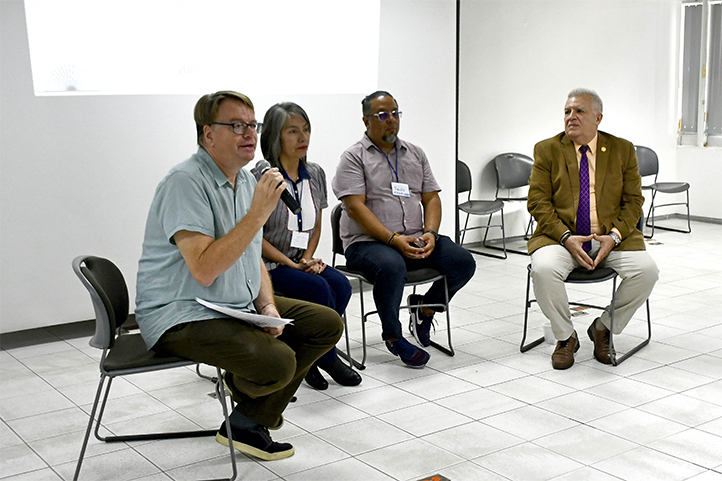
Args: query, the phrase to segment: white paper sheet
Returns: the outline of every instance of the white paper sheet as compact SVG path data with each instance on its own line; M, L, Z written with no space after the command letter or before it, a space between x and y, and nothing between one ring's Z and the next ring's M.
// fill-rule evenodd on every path
M263 315L250 313L236 309L220 306L200 298L196 297L197 302L204 306L232 317L237 318L255 326L260 328L269 327L274 328L294 322L290 319L279 318Z

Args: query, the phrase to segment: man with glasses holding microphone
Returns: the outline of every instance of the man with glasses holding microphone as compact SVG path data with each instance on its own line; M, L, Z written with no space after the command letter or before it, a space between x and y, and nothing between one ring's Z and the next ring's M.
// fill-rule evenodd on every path
M406 340L403 336L399 315L408 270L428 267L436 269L447 277L450 298L469 281L475 271L475 262L471 254L447 237L438 234L441 216L440 188L434 177L428 159L421 148L397 138L401 115L396 101L387 91L376 91L362 100L363 121L366 127L364 137L343 153L332 184L335 195L343 202L340 230L348 267L361 271L374 282L373 295L382 325L382 336L388 350L408 366L424 367L431 355ZM421 346L429 346L434 311L425 307L412 307L409 329ZM410 295L408 305L445 303L444 281L434 282L425 295Z
M295 454L292 444L273 442L267 429L279 429L283 423L283 412L313 363L336 344L342 333L344 323L333 309L307 302L274 296L269 275L261 257L262 227L275 208L286 186L279 169L271 169L258 180L244 167L253 159L261 126L256 120L253 105L248 97L237 92L222 91L202 96L195 108L198 149L190 158L172 168L158 186L149 212L137 278L136 318L148 349L167 355L174 355L225 369L224 381L237 404L230 417L234 449L265 460L282 459ZM278 318L293 319L292 324L258 328L213 309L205 301L221 307ZM228 447L229 438L224 422L215 438Z

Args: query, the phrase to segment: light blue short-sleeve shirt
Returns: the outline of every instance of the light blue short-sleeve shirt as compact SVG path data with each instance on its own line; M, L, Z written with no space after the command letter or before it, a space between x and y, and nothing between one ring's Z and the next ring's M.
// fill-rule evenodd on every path
M211 156L201 147L195 155L174 167L158 185L148 216L137 279L136 318L147 347L151 348L166 330L180 323L226 317L195 302L197 297L225 306L255 312L253 302L260 289L262 231L258 233L240 258L208 287L203 286L194 279L172 237L181 230L196 232L218 239L229 233L249 211L256 183L254 176L247 169L241 169L237 175L235 190Z

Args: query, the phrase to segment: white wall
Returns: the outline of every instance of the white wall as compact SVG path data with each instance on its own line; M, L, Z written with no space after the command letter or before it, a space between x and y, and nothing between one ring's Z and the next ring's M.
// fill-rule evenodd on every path
M490 160L500 152L515 151L532 156L534 143L563 131L563 108L568 92L577 87L593 88L604 101L604 117L599 129L654 149L660 157L660 180L693 179L692 196L692 215L722 218L722 213L711 194L714 182L697 171L697 165L722 165L722 149L689 148L683 153L676 148L676 92L677 86L678 0L462 0L461 15L460 159L470 165L475 181L475 198L494 198L495 174ZM507 235L522 235L527 217L525 206L517 203L507 221ZM483 234L482 229L467 236L471 240Z
M22 0L0 0L0 253L0 333L92 318L93 314L87 293L73 274L69 263L77 254L103 255L117 263L126 276L132 298L146 215L155 187L171 166L187 158L196 148L192 108L200 94L184 96L34 97ZM453 233L454 172L444 167L454 162L455 2L433 0L382 0L379 87L394 93L404 113L401 136L424 147L442 186L445 217L442 232ZM248 94L254 101L259 118L271 104L286 100L296 101L306 109L314 126L309 158L325 167L330 182L341 152L363 135L360 102L364 94L324 96L260 96L244 89L240 82L226 87ZM326 217L319 255L330 262L330 228Z
M22 0L0 0L0 333L91 318L93 314L85 292L70 270L70 260L81 253L106 256L116 261L126 275L132 296L145 219L155 186L171 166L186 158L195 148L192 109L198 95L55 98L33 97ZM596 89L606 103L602 129L658 151L661 163L661 179L683 179L691 182L692 215L722 218L715 196L717 173L722 161L722 149L676 148L676 86L679 0L462 0L460 158L472 166L478 197L493 197L494 175L489 160L499 152L516 151L531 155L534 144L563 130L562 112L567 92L578 85ZM400 136L425 148L443 190L444 216L441 233L454 235L454 118L455 2L451 0L382 0L379 87L394 93L404 114ZM240 84L227 86L251 95L260 117L273 102L294 100L306 108L314 125L310 156L332 176L340 153L363 134L359 102L363 95L274 97L254 95ZM507 217L510 235L521 235L526 216L521 205ZM319 252L324 259L331 257L327 222Z

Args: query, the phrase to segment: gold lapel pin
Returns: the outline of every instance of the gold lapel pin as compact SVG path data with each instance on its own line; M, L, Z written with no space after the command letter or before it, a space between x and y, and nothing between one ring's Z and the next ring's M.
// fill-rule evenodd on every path
M603 146L601 149L602 152L606 152L606 147Z

